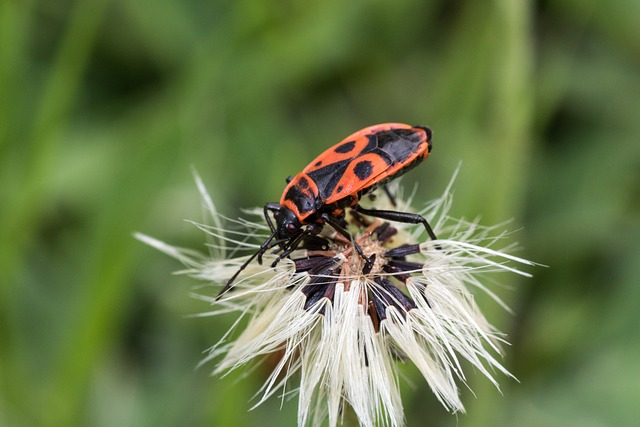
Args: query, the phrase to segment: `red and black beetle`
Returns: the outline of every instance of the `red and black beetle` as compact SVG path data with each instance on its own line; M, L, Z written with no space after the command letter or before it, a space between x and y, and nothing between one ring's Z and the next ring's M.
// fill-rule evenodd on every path
M299 173L288 180L279 203L267 203L264 208L264 215L272 234L228 281L218 296L226 292L241 271L257 256L260 263L262 255L268 250L276 246L282 251L274 262L273 266L296 249L305 237L318 234L326 223L352 242L356 251L365 261L365 270L370 270L374 257L366 257L349 232L341 224L346 207L362 214L393 221L423 225L431 238L435 240L436 236L425 218L417 214L387 210L366 209L357 204L362 196L407 172L429 156L432 146L432 132L428 127L394 123L386 123L367 127L349 136L321 154ZM269 212L273 212L275 223L270 217Z

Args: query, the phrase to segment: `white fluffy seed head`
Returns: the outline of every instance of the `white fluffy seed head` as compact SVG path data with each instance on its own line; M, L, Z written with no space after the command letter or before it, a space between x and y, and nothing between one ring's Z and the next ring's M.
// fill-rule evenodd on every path
M473 297L475 290L487 292L502 305L498 298L486 288L481 279L488 273L506 272L529 276L517 266L535 264L507 253L513 246L494 249L505 239L496 227L484 227L477 223L449 218L448 211L452 201L450 185L442 197L432 202L420 212L431 224L440 241L425 240L421 227L392 223L393 230L381 230L381 220L368 219L366 224L350 220L350 231L367 256L377 255L369 272L362 273L364 262L356 253L352 245L326 227L320 237L328 244L321 248L308 244L274 267L270 266L276 255L266 253L262 265L251 262L234 283L234 288L217 300L215 290L197 296L213 304L209 315L233 312L250 319L243 331L235 331L239 322L210 350L205 360L218 360L214 373L222 374L256 362L277 351L281 356L260 392L259 404L277 392L288 393L287 384L297 379L299 396L298 424L318 426L327 417L331 426L338 425L345 403L352 407L361 425L403 426L404 418L399 386L397 358L411 361L419 370L440 402L450 411L464 411L457 384L467 382L460 363L464 358L496 385L495 371L510 375L500 363L499 343L505 339L483 316ZM225 218L217 212L201 181L196 179L211 222L196 225L208 235L212 258L174 247L139 233L137 239L181 261L187 267L182 272L206 282L223 285L246 260L245 250L255 251L268 232L259 210L246 212L258 220ZM400 200L400 209L409 209Z

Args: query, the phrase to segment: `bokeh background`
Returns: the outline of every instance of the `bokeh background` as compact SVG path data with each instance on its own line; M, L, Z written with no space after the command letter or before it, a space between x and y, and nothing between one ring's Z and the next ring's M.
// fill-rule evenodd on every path
M504 277L506 286L496 290L516 312L508 315L490 301L480 301L488 317L511 337L504 362L520 381L501 377L502 394L471 370L467 375L474 394L464 389L467 414L450 415L443 410L415 371L407 366L403 394L409 426L627 426L637 423L640 389L640 143L640 2L632 0L484 1L324 1L8 0L0 1L0 426L294 426L297 402L273 400L248 413L251 399L266 375L260 368L246 377L210 378L211 364L195 369L205 350L219 338L233 319L188 317L209 307L187 295L195 281L170 274L182 266L133 239L132 232L140 231L181 246L205 250L203 236L183 219L202 220L202 209L192 177L192 167L200 173L220 211L234 217L240 210L278 199L286 176L296 173L317 153L357 129L379 122L396 121L430 125L435 131L433 156L403 180L407 186L420 182L416 199L421 203L439 195L461 160L453 214L491 224L512 218L523 256L549 266L531 269L534 279Z

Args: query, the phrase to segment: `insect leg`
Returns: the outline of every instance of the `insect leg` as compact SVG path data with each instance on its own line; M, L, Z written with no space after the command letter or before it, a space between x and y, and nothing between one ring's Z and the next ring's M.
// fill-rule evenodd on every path
M333 227L336 231L349 240L353 244L356 251L360 257L364 260L366 265L363 270L369 272L373 266L375 259L375 253L371 257L367 257L362 250L362 249L353 238L353 237L336 219L325 213L321 217L323 220Z
M281 260L291 254L295 250L296 250L299 245L305 237L311 233L306 229L297 236L292 238L287 246L288 246L276 259L271 265L271 267L275 267Z
M416 224L422 224L425 228L428 234L432 240L437 240L437 238L431 227L425 218L418 214L403 212L384 210L366 209L356 204L352 209L362 214L388 220L405 223Z
M262 256L267 250L275 246L272 242L276 235L276 229L268 212L278 212L280 209L280 204L273 202L275 203L267 203L264 207L263 211L265 219L271 231L271 235L260 247L255 253L248 258L227 282L215 299L217 300L232 287L233 283L240 273L248 266L251 261L257 257L259 264L262 264ZM275 244L281 243L280 241Z
M387 185L383 185L382 188L388 198L390 202L394 208L397 206L395 197L392 195Z
M233 283L240 273L248 266L251 261L257 257L261 258L264 253L273 246L270 245L275 236L275 230L268 239L261 245L259 249L246 260L234 274L227 282L223 288L216 297L216 300L219 300L227 291L231 289Z

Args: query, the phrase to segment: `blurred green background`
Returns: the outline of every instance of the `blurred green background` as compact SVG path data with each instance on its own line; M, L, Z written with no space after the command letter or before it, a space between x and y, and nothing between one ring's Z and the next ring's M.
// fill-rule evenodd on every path
M409 426L626 426L636 423L640 396L640 140L640 2L632 0L598 1L302 1L0 0L0 426L294 426L297 402L273 400L249 413L250 400L266 375L259 369L247 377L210 378L211 364L195 370L203 351L222 335L233 318L189 318L209 307L188 297L193 280L169 275L182 266L133 239L136 230L175 244L204 250L202 234L182 219L202 219L202 209L191 173L192 166L200 173L220 211L228 215L278 199L286 176L295 173L323 149L364 126L388 120L430 125L435 131L433 156L404 179L408 187L419 181L418 202L438 196L461 160L453 213L490 224L511 218L524 250L517 254L551 267L530 269L535 278L502 277L509 287L497 290L517 313L511 316L489 301L480 301L489 318L510 336L505 362L520 382L501 377L502 395L476 373L468 371L469 383L477 397L464 389L468 415L446 414L415 371L408 366L403 394Z

